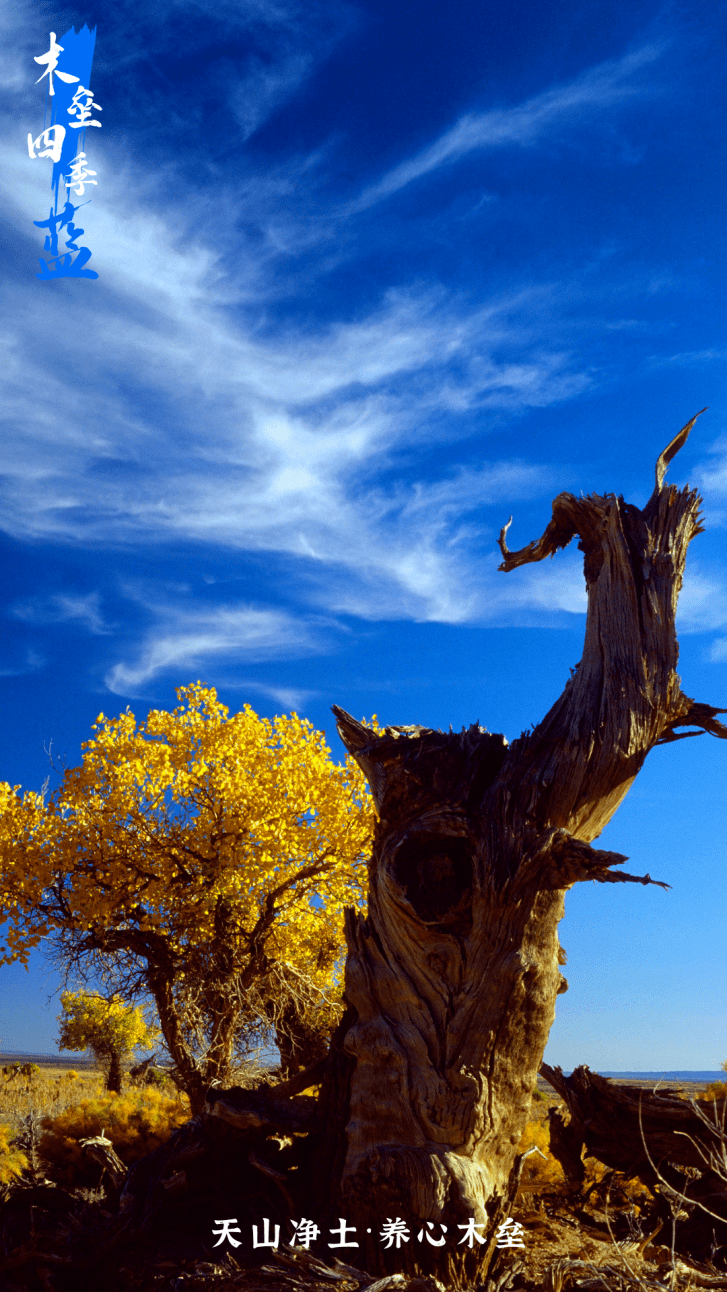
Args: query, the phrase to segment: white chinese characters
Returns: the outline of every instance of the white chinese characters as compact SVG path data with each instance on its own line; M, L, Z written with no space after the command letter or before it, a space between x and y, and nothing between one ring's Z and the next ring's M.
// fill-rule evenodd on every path
M386 1217L378 1237L386 1250L398 1250L411 1239L411 1229L401 1217ZM497 1249L524 1248L523 1225L510 1217L498 1224L495 1235ZM321 1236L321 1230L315 1221L304 1218L291 1221L293 1233L290 1245L307 1249ZM269 1218L262 1218L262 1238L257 1224L252 1225L252 1248L269 1247L275 1249L280 1246L281 1224L271 1225ZM351 1237L356 1234L356 1226L350 1224L343 1218L339 1218L338 1224L329 1230L332 1240L327 1243L329 1249L358 1248L360 1244ZM424 1221L415 1236L418 1243L425 1242L434 1247L442 1247L446 1244L447 1224ZM484 1246L486 1221L478 1222L471 1216L466 1223L456 1226L462 1233L457 1246L467 1245L472 1250L474 1243ZM212 1230L218 1241L213 1246L220 1246L227 1238L234 1247L240 1246L240 1241L232 1236L241 1232L236 1218L214 1221L221 1228ZM438 1227L441 1236L435 1236Z
M57 124L47 128L34 141L30 132L27 137L29 155L33 160L37 157L50 157L54 163L59 162L66 132L64 126ZM40 146L42 142L45 146L44 151L35 152Z
M212 1246L220 1246L227 1238L232 1246L237 1247L241 1246L241 1240L233 1237L233 1233L241 1233L240 1228L235 1218L216 1220L215 1224L221 1226L221 1230L213 1229L213 1236L218 1237L218 1241Z
M83 195L86 184L97 185L97 179L88 179L88 176L95 176L97 172L87 168L85 152L79 152L71 163L69 171L64 177L66 188L73 191L78 196Z
M271 1240L270 1233L270 1223L267 1217L263 1219L263 1238L258 1242L258 1228L256 1224L252 1226L254 1248L263 1247L278 1248L280 1241L280 1224L274 1225L274 1236Z
M48 159L52 163L50 178L53 204L48 220L33 221L36 226L48 230L43 250L51 256L40 257L40 269L35 276L43 281L71 278L98 279L98 273L86 267L92 251L77 242L85 231L71 222L78 205L87 205L91 197L73 207L71 195L82 196L88 186L97 186L96 172L87 163L84 132L89 127L101 128L101 122L94 114L103 110L84 83L90 80L96 32L84 25L80 31L70 28L58 42L55 31L50 33L50 45L47 52L34 59L46 68L36 85L47 76L49 97L43 129L36 139L30 132L27 136L28 155L31 160ZM59 251L58 235L62 228L67 228L66 251ZM61 179L66 187L65 206L59 194Z
M54 97L55 93L53 82L54 74L67 83L79 82L79 77L57 70L58 56L65 48L56 42L56 33L50 32L50 49L45 55L33 57L38 64L48 63L46 70L41 76L36 84L46 76L49 76L49 94Z
M67 110L69 116L78 116L78 120L70 123L70 129L84 129L89 126L101 128L102 123L91 119L92 110L102 111L101 106L94 102L92 91L85 89L84 85L79 85ZM81 101L85 98L85 102Z
M496 1247L500 1249L509 1248L524 1248L525 1245L521 1235L524 1226L519 1222L514 1221L512 1218L508 1218L498 1226L496 1233L497 1240Z
M316 1240L320 1235L320 1228L312 1221L304 1219L298 1221L291 1221L294 1232L293 1246L298 1245L309 1249L311 1242Z

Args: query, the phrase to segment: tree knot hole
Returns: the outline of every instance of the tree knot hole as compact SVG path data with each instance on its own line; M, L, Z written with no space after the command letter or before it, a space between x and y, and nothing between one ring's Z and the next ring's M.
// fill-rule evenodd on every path
M473 850L469 840L460 836L420 833L408 837L397 850L392 868L393 876L418 916L425 922L445 927L450 931L460 931L458 926L471 921L471 902L473 875Z

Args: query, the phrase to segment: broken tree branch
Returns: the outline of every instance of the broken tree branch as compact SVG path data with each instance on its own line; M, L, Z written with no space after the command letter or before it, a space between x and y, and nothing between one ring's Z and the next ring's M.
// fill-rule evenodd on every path
M657 460L655 471L655 494L659 493L662 489L668 465L685 444L698 417L707 411L707 406L692 417L665 448Z
M665 744L678 740L707 733L723 739L727 739L727 726L716 718L717 714L727 712L726 708L719 708L691 700L688 696L681 696L682 700L688 707L685 713L666 727L661 737L656 743ZM696 726L702 730L676 733L673 728L682 726Z

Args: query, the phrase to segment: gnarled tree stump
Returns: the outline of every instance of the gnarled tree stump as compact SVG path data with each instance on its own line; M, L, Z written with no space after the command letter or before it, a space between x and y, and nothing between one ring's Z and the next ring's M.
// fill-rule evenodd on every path
M579 536L589 594L584 655L553 708L534 730L512 743L477 726L453 735L416 726L387 728L380 736L335 707L340 736L369 779L379 818L370 865L369 915L348 912L345 990L348 1013L335 1041L320 1100L328 1123L319 1161L329 1216L345 1216L358 1228L358 1262L370 1269L425 1267L447 1275L475 1262L485 1246L461 1244L471 1219L483 1235L508 1182L562 984L557 930L567 890L578 881L658 883L611 869L627 859L589 846L612 817L653 746L681 738L683 726L727 736L716 709L684 696L676 670L678 651L674 620L689 542L700 530L698 493L664 484L666 466L690 434L692 418L657 460L655 489L643 511L614 495L582 497L560 494L544 537L515 553L506 548L506 526L500 537L504 572L547 557ZM413 1240L386 1258L378 1235L383 1219L399 1216L415 1230L428 1221L447 1226L448 1242L440 1249Z

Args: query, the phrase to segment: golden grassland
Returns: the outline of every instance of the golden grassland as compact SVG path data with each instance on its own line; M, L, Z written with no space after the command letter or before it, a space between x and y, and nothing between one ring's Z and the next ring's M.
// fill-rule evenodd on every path
M6 1183L30 1166L39 1167L55 1182L72 1187L93 1184L98 1173L84 1156L80 1141L103 1133L111 1141L118 1156L128 1167L164 1142L190 1116L189 1101L169 1082L162 1088L135 1084L127 1079L121 1094L107 1093L102 1073L93 1070L80 1072L62 1067L34 1068L29 1064L27 1072L7 1070L0 1075L0 1183Z
M44 1067L30 1076L0 1074L0 1122L11 1126L12 1130L19 1130L30 1113L40 1117L54 1116L76 1105L84 1098L95 1097L104 1091L104 1078L101 1072L90 1069L79 1071L62 1066L56 1067Z
M522 1289L561 1292L563 1270L570 1269L594 1276L584 1285L600 1292L647 1292L656 1286L666 1292L667 1284L653 1280L669 1268L672 1290L692 1292L691 1268L675 1262L674 1238L663 1231L656 1214L653 1193L637 1180L613 1180L605 1165L586 1157L585 1193L574 1202L560 1166L550 1152L548 1114L551 1107L565 1108L554 1091L534 1093L529 1121L520 1140L519 1151L538 1149L526 1158L512 1218L523 1228L526 1266L519 1276ZM168 1079L162 1086L138 1084L126 1077L120 1095L108 1094L101 1072L91 1070L75 1071L59 1065L13 1075L0 1073L0 1187L23 1175L23 1184L44 1178L73 1191L86 1207L105 1205L98 1164L89 1159L82 1146L83 1139L105 1134L126 1168L154 1149L190 1118L189 1104ZM167 1273L188 1268L189 1261L169 1248L148 1275L166 1288L177 1285ZM239 1071L234 1080L252 1084L273 1074L258 1068L255 1073ZM151 1289L138 1270L128 1287ZM690 1273L687 1283L677 1281L677 1269ZM244 1270L235 1286L248 1287ZM60 1239L59 1255L67 1251ZM722 1092L712 1089L701 1096Z

